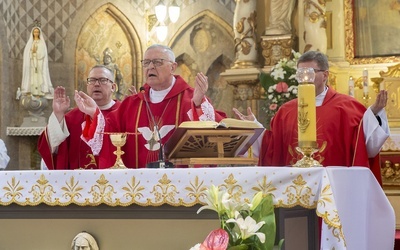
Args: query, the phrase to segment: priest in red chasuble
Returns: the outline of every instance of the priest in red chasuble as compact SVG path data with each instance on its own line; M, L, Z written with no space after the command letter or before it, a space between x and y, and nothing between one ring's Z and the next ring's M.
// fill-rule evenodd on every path
M84 124L83 137L91 147L95 154L99 154L100 168L108 168L114 165L116 157L113 153L115 149L110 140L103 132L127 132L126 144L121 149L126 153L121 157L127 168L143 168L148 163L158 161L160 147L165 144L177 126L183 121L196 120L205 120L220 121L226 114L216 112L205 95L208 87L207 77L201 73L196 76L195 83L195 88L190 87L180 76L174 75L177 65L173 51L168 46L158 45L152 45L146 51L142 60L143 72L146 81L140 93L126 98L121 104L117 111L110 113L106 119L99 110L95 102L88 96L80 91L75 94L75 99L79 108L92 118Z
M324 166L362 166L369 167L381 184L380 166L378 157L380 149L389 135L389 131L386 114L384 108L387 102L387 93L384 89L380 91L374 104L367 109L360 103L352 97L338 93L326 85L329 75L329 65L327 57L320 52L310 51L303 54L298 61L298 68L307 67L314 68L315 73L316 105L316 122L318 151L312 156ZM297 98L281 106L271 122L271 129L264 133L260 154L260 164L266 166L282 166L293 165L302 157L295 149L298 144L298 113Z
M40 136L38 142L38 149L45 164L45 168L52 169L76 169L80 168L87 169L98 169L98 157L93 155L91 148L85 142L81 140L82 128L82 124L85 120L86 115L77 108L68 111L70 107L70 100L67 95L64 87L59 86L55 89L53 103L53 111L49 118L48 124L45 130ZM112 94L116 89L116 85L114 81L114 73L101 64L92 68L89 73L87 80L87 92L98 106L104 116L106 116L112 111L117 109L121 102L112 100Z

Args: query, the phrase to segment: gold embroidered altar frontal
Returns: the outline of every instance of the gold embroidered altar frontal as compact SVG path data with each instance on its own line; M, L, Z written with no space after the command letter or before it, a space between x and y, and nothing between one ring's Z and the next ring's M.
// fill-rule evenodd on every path
M358 237L366 238L364 244L371 245L367 240L371 236L367 232L354 234L353 230L360 231L360 228L353 228L351 220L358 216L365 218L369 217L369 213L375 212L372 206L361 214L357 210L359 202L367 203L366 199L358 200L367 194L360 192L349 201L350 190L340 190L341 185L346 184L346 178L350 177L355 178L347 180L349 186L354 183L362 181L367 182L359 185L370 187L378 184L368 168L345 168L341 167L315 168L267 167L238 167L236 168L202 168L180 169L131 169L97 170L43 171L0 171L0 205L5 206L12 204L17 204L23 206L36 206L40 204L45 204L49 206L66 206L73 204L80 206L97 206L101 204L112 206L127 206L131 205L146 206L160 206L166 204L173 206L180 206L189 207L198 204L205 204L205 191L213 184L227 191L238 200L251 200L256 192L261 191L265 194L269 193L273 195L275 207L289 207L299 206L311 209L315 209L318 216L323 218L323 225L321 238L323 245L330 249L346 249L349 244L363 242ZM392 211L383 209L382 205L385 200L389 204L385 195L379 190L373 194L383 201L379 204L379 212L385 214L389 222ZM381 225L385 219L381 216L379 221ZM337 194L332 186L336 186ZM366 229L362 227L361 231Z

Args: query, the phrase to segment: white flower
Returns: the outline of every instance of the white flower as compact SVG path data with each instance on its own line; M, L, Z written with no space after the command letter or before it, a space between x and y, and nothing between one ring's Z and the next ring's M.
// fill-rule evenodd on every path
M292 53L294 57L295 60L296 58L296 60L300 58L301 54L302 53L296 52L293 50L292 49Z
M260 232L256 232L266 223L263 221L257 223L251 216L247 216L244 220L242 217L239 212L235 212L235 219L230 219L225 222L230 223L236 223L240 232L240 233L242 240L244 240L254 235L256 235L259 239L261 243L265 243L265 234Z
M272 73L271 71L271 75L275 80L284 79L285 70L284 72L283 68L276 68Z
M251 209L252 211L259 205L262 200L263 196L263 193L262 192L258 192L257 194L256 192L256 196L255 194L251 202Z
M207 190L206 191L206 201L207 205L200 207L197 212L198 213L205 209L208 209L216 211L218 214L222 214L224 211L221 201L222 201L222 197L223 193L219 191L219 188L214 185L213 185Z
M291 68L296 68L297 63L294 61L291 60L287 62L287 66Z

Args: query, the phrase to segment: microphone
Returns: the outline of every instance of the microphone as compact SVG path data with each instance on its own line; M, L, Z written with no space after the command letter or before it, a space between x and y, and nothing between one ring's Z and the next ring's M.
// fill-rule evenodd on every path
M164 152L163 149L162 138L159 129L149 105L145 92L145 88L142 86L141 88L140 86L140 91L143 95L146 106L147 109L150 115L152 121L154 125L154 129L153 133L157 133L158 138L158 142L160 145L158 161L154 162L150 162L146 164L147 169L148 168L172 168L173 164L170 162L165 162Z

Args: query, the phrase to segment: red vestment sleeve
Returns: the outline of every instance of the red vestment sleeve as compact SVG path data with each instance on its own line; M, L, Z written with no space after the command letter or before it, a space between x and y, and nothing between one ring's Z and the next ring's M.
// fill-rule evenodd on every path
M268 166L268 160L270 159L267 154L268 150L268 145L269 147L272 142L271 140L272 134L273 133L269 130L266 130L264 133L262 140L260 153L259 158L259 166Z
M85 119L86 123L84 128L83 129L82 134L85 139L88 140L92 139L96 130L98 117L100 110L98 109L97 108L93 119L91 119L89 115L85 115Z
M47 133L47 126L45 129L39 137L38 142L38 150L41 155L42 158L49 170L55 169L55 167L53 163L53 154L52 154L50 145Z

